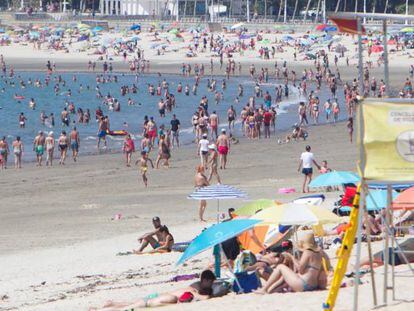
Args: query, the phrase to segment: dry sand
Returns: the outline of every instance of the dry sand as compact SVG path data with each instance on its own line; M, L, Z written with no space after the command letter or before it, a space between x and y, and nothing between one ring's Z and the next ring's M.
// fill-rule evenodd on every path
M82 157L76 165L71 163L64 167L36 168L28 162L19 173L11 169L2 172L0 183L2 201L1 206L1 248L0 265L3 269L0 278L0 295L7 295L0 304L3 310L85 310L91 305L99 306L109 299L126 301L133 300L155 291L161 292L180 286L184 286L189 282L143 285L168 280L174 275L201 272L210 260L211 252L206 252L190 261L187 265L180 267L174 266L181 253L134 256L116 256L116 252L130 250L137 246L136 241L137 236L150 229L151 218L155 215L161 216L164 223L168 225L178 242L191 239L206 226L197 222L197 203L185 198L192 190L193 169L199 161L192 146L174 150L171 169L149 170L150 187L146 190L139 180L136 168L124 168L122 156L117 154ZM311 128L309 141L280 145L273 140L254 142L245 140L231 149L229 169L220 172L224 182L238 187L248 192L251 199L273 198L286 202L299 195L278 195L277 189L284 186L292 186L299 190L302 178L296 170L298 157L307 143L311 145L318 161L326 159L334 169L355 170L356 147L348 142L344 123ZM258 310L272 306L272 310L320 310L328 291L320 291L315 293L277 294L261 297L252 294L239 296L233 295L197 304L174 306L165 309L192 310L196 307L203 311L222 307L232 310ZM353 287L342 289L338 301L338 310L350 310ZM365 276L361 291L361 309L366 310L372 306L368 278ZM410 287L404 286L405 278L398 278L398 298L413 299ZM231 207L240 207L244 202L228 201L221 204L222 212ZM210 223L214 223L216 204L209 204L207 212ZM340 193L328 193L325 207L331 206ZM391 309L406 309L410 307L405 302ZM117 212L122 214L121 220L110 220Z
M188 283L162 283L175 275L201 272L211 259L211 252L202 253L183 267L174 266L181 253L134 256L116 256L117 252L130 250L137 247L136 237L151 229L151 218L157 214L169 228L177 241L188 241L207 225L198 223L197 203L185 198L193 189L194 168L199 162L194 146L173 150L171 169L149 170L149 189L144 189L136 168L125 168L121 154L106 154L83 157L75 164L69 162L65 167L37 168L31 163L26 163L21 171L8 170L0 172L0 267L0 310L86 310L90 306L100 306L108 299L131 301L155 291L162 292ZM229 168L220 172L223 181L247 191L251 199L272 198L286 202L300 195L279 195L277 189L281 187L292 186L299 190L303 177L297 172L298 158L307 143L311 145L318 161L327 160L332 168L342 170L355 170L357 148L348 142L345 123L310 128L310 141L278 145L276 139L256 141L243 140L231 149ZM274 294L263 297L252 295L234 295L195 304L173 306L165 308L184 310L223 308L230 310L320 310L328 291L309 293ZM46 60L56 61L59 71L84 71L88 60L97 58L84 53L74 54L33 52L32 47L13 46L0 48L7 62L19 70L44 70ZM207 54L191 59L185 59L183 50L158 57L148 52L152 72L176 73L182 61L208 64L210 58ZM409 57L399 52L391 56L391 82L394 87L399 88L408 72ZM397 278L398 299L404 299L386 310L408 310L412 304L412 287L406 285L411 279ZM340 65L343 79L352 79L356 73L356 61L351 38L347 37L351 67L346 67L342 58ZM235 56L244 66L244 73L250 63L273 68L275 62L258 60L256 52L247 52L244 57ZM372 308L369 278L364 276L360 296L361 310ZM341 289L336 310L351 310L353 287ZM289 67L299 72L304 68L313 66L311 62L294 62L291 49L278 56L279 64L283 58L288 61ZM240 207L245 202L227 201L221 203L221 210L225 211L230 207ZM324 206L330 208L340 192L328 193ZM210 203L206 212L211 225L214 221L216 205ZM127 65L118 59L113 62L116 70L127 71ZM382 68L373 70L377 78L381 78ZM382 269L377 269L377 279L382 279ZM111 220L117 214L122 214L121 220ZM375 248L380 248L382 243L376 243ZM402 266L400 270L407 271L408 267ZM330 255L334 260L335 254L331 250ZM143 285L157 282L161 284Z

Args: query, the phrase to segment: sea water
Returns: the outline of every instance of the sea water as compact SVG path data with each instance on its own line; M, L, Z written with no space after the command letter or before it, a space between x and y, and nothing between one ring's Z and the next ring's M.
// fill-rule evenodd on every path
M96 74L90 73L65 73L59 74L66 85L63 87L61 82L59 92L55 95L54 88L56 74L52 75L48 87L44 82L47 74L36 72L17 72L13 78L8 77L0 79L0 136L6 136L10 145L16 136L20 136L25 147L24 160L31 161L35 158L32 148L34 138L40 130L46 133L53 131L56 141L62 130L66 130L68 134L73 126L77 126L81 140L80 154L96 153L97 130L98 126L95 117L95 110L100 106L105 115L109 115L111 130L124 130L129 131L138 144L142 134L144 116L153 117L158 127L163 124L169 129L172 113L176 114L181 124L181 142L188 145L194 140L193 128L191 124L191 119L199 104L200 98L204 95L209 99L209 112L216 111L219 116L222 128L227 126L227 109L233 104L239 117L242 107L247 104L249 96L254 96L254 90L255 82L246 77L233 77L226 81L226 91L221 88L223 77L202 77L197 90L197 95L193 95L191 91L195 81L194 77L186 77L175 75L143 75L139 76L124 74L112 74L118 76L118 82L99 84L101 94L105 96L109 94L118 99L121 105L121 112L110 111L103 103L103 99L96 96ZM284 97L277 110L278 115L276 126L277 131L287 130L298 121L297 112L297 104L301 101L306 101L295 86L289 85L289 98ZM151 96L148 91L148 85L152 84L155 88L164 79L168 82L170 93L174 94L176 99L176 106L171 113L167 112L165 118L159 117L158 106L160 96ZM76 110L79 106L84 112L89 108L91 116L89 124L77 124L77 114L71 115L71 123L69 127L62 125L60 115L63 109L69 102L73 102ZM107 152L114 152L121 151L124 137L117 137L107 136L108 144ZM214 99L214 92L209 91L207 87L207 79L213 79L217 81L216 90L223 93L222 101L216 106ZM271 80L261 85L264 94L267 90L275 99L275 88L281 81ZM319 122L324 122L322 105L329 96L329 91L325 87L317 94L321 101ZM48 121L44 126L40 121L40 111L44 111L47 116L54 112L55 122L54 128ZM139 88L136 94L131 93L121 96L120 88L124 85L131 87L133 83ZM25 128L19 128L18 116L22 111L27 119ZM339 94L338 101L341 107L341 120L345 117L343 94ZM239 103L235 103L239 83L243 86L244 96L239 99ZM29 102L32 97L36 101L36 106L34 110L29 107ZM184 90L186 84L190 85L190 96L185 96ZM240 125L236 124L235 136L241 136ZM263 98L256 98L256 107L264 103ZM181 82L183 87L183 93L177 93L177 86ZM42 83L42 87L35 87L34 82L38 78ZM132 99L136 105L131 106L127 104L128 98ZM24 80L25 88L20 87L20 80ZM16 94L25 98L18 100L14 98ZM30 78L34 84L27 84ZM72 96L67 96L70 89ZM72 79L76 74L76 82ZM83 90L79 90L82 83Z

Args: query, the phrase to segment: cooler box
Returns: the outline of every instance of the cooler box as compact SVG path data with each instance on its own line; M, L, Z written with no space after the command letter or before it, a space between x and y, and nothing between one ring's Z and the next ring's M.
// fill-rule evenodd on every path
M255 272L250 273L246 272L242 272L240 273L236 273L235 275L240 284L242 288L242 290L240 290L238 285L236 281L234 281L233 286L233 291L237 293L241 292L245 293L249 293L258 288L261 287L260 279L257 276Z

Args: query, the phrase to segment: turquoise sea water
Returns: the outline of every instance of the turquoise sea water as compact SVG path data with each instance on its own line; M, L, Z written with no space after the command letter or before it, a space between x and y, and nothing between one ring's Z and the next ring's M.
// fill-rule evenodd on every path
M109 116L112 130L126 130L132 134L138 145L141 135L144 115L153 116L158 126L164 124L169 128L172 113L176 114L181 123L181 137L184 144L192 143L193 136L191 124L191 117L198 107L200 99L204 94L209 100L209 112L216 110L223 124L227 120L226 113L230 105L234 105L238 115L250 96L254 95L255 82L245 77L233 77L228 81L226 91L221 89L222 77L202 77L196 96L191 93L188 97L183 93L177 93L177 86L180 81L184 88L187 83L192 88L195 81L194 77L185 77L173 75L165 75L160 77L155 75L145 75L141 76L117 74L118 82L99 84L100 91L103 96L110 94L121 102L121 112L110 111L107 106L102 104L103 100L96 97L96 74L86 73L76 73L76 81L72 80L74 74L60 74L61 80L66 82L57 82L58 74L51 75L48 87L45 83L46 74L35 72L16 72L13 78L3 76L0 80L0 136L6 136L10 145L17 135L21 136L25 148L24 161L33 161L32 143L34 138L39 130L46 132L53 131L56 140L63 129L69 132L71 127L76 125L81 137L81 154L96 152L96 140L97 124L95 120L95 109L100 106L105 115ZM300 99L296 87L290 86L290 98L284 98L278 110L277 130L286 130L297 122L297 112L296 105ZM148 84L152 84L156 87L164 78L169 84L169 90L176 98L177 107L164 118L160 118L158 111L158 103L160 96L151 96L148 91ZM88 108L92 116L89 124L77 124L77 115L71 115L71 124L69 128L61 124L60 113L69 102L73 102L76 108L81 107L85 113ZM214 104L214 92L210 92L207 88L207 79L217 79L217 90L223 93L223 99L219 105ZM112 151L121 151L123 137L108 137L108 149ZM280 82L272 80L260 86L264 92L269 91L273 99L275 98L275 88ZM40 115L43 110L47 116L54 112L56 122L53 128L48 120L44 126L41 122ZM120 86L126 85L131 88L132 84L137 85L139 91L135 94L131 93L121 96ZM18 116L22 111L28 120L24 129L19 128ZM243 85L244 94L239 103L235 104L239 84ZM327 90L323 89L319 94L322 104L329 95ZM29 107L30 98L35 99L36 105L34 110ZM343 95L339 94L339 101L343 112ZM135 105L131 106L127 105L128 97L134 101ZM259 98L255 100L257 106L263 103L263 98ZM34 85L37 78L41 81L42 86L38 87ZM55 93L55 84L59 84L59 91ZM15 99L15 94L25 99ZM26 87L20 86L22 80ZM235 135L240 135L240 131L236 131ZM320 121L324 120L321 112ZM67 96L70 90L72 96Z

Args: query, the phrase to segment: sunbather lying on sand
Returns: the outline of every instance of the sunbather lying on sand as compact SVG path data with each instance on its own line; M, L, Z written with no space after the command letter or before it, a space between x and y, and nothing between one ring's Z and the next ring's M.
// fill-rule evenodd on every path
M189 302L209 299L213 293L212 287L216 277L210 270L206 270L201 273L200 281L196 282L185 288L162 294L155 293L147 296L135 302L117 302L109 301L101 308L90 308L89 311L129 311L137 308L156 307L179 303L182 302Z

